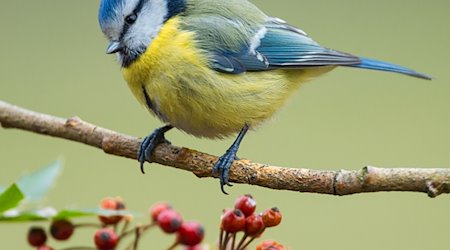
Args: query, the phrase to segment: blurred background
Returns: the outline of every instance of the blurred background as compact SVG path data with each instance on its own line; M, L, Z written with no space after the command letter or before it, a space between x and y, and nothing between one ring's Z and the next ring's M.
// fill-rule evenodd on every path
M340 68L302 87L274 119L246 137L240 149L240 156L257 162L289 167L301 167L317 169L359 169L366 165L385 167L450 167L450 71L448 67L450 36L450 2L446 0L425 1L357 0L327 1L308 0L294 1L255 1L256 5L270 15L279 17L304 30L322 45L343 51L400 64L434 76L435 80L429 82L400 75L346 68ZM129 209L144 214L136 221L147 221L146 210L152 203L163 200L171 202L186 218L200 220L206 227L206 242L213 243L218 239L219 217L223 208L230 207L240 194L252 193L258 203L258 211L277 205L285 215L282 224L263 235L267 239L275 239L293 249L367 249L406 249L410 250L448 249L450 244L450 200L447 194L432 200L424 194L410 193L377 193L339 197L271 190L247 185L237 185L228 189L230 196L221 195L217 179L198 179L190 173L154 164L147 165L147 175L140 174L137 161L106 155L100 150L76 143L15 130L0 129L0 184L7 185L15 181L20 175L49 164L62 155L65 165L64 172L44 203L60 209L67 207L95 207L103 197L120 195L124 198ZM107 43L98 27L97 18L98 1L60 1L52 0L30 1L2 0L0 11L0 99L29 109L62 117L78 116L91 123L134 136L144 136L161 124L137 103L126 86L114 56L104 54ZM216 141L197 138L172 130L167 136L175 145L188 147L221 156L233 140ZM25 241L29 223L21 224L0 224L0 249L30 249ZM142 249L164 249L172 243L173 237L161 237L161 233L154 231L145 236L142 242ZM70 245L92 245L92 230L77 231Z

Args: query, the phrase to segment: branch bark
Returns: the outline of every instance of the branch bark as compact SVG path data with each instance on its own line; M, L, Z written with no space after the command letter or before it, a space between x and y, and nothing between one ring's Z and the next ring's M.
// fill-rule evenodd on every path
M256 163L243 159L234 162L229 175L231 182L255 185L273 189L336 195L340 196L368 192L391 191L399 191L422 192L427 193L429 197L435 197L444 193L450 193L450 169L390 168L365 167L360 170L353 170L323 171L298 168L285 168ZM3 128L14 128L66 139L83 143L100 149L109 154L133 159L137 159L137 152L141 139L112 131L83 121L77 117L65 119L35 112L0 101L0 123ZM152 157L152 162L192 172L199 178L211 177L212 168L218 157L191 149L164 143L157 147Z

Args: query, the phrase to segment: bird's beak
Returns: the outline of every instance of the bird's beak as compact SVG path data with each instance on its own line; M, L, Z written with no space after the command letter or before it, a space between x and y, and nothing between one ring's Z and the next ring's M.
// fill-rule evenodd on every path
M120 42L116 41L111 41L108 46L106 52L108 54L113 54L121 51L122 49L123 51L123 47Z

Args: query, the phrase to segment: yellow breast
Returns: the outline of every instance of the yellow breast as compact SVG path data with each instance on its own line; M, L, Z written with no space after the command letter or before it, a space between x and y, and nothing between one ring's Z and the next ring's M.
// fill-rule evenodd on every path
M239 131L245 124L255 127L272 116L284 103L291 93L303 82L313 77L331 70L331 66L312 70L274 70L262 72L249 72L237 75L220 73L208 67L208 55L196 47L195 34L179 29L179 18L173 18L164 24L158 35L144 53L131 65L123 70L124 77L133 93L138 100L165 122L196 136L213 138L229 136Z

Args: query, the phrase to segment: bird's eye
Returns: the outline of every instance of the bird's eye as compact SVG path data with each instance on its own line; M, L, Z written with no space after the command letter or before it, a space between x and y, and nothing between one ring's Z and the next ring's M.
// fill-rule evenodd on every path
M137 19L137 15L133 13L134 14L131 14L125 17L124 21L125 19L125 21L128 25L132 25L136 20Z

